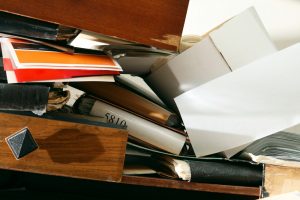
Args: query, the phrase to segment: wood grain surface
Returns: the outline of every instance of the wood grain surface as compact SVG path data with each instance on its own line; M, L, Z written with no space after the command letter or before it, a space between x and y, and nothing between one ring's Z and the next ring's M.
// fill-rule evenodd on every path
M231 194L248 196L259 197L261 192L261 188L259 187L255 187L235 186L227 185L211 184L203 183L189 182L176 180L157 178L144 177L136 176L123 176L122 181L121 183L128 184L139 185L155 187L171 188L176 189L191 190L195 191L210 192L226 194Z
M149 45L160 48L176 51L178 48L188 6L189 0L126 0L53 0L49 1L41 0L0 0L0 10L7 11L31 17L82 29L92 31L106 35L120 38L131 41Z
M25 116L10 114L0 113L0 168L5 169L28 172L70 177L96 180L111 181L120 181L123 169L124 160L127 138L127 132L123 130L83 124ZM8 146L5 140L6 137L27 126L39 147L40 148L17 160Z

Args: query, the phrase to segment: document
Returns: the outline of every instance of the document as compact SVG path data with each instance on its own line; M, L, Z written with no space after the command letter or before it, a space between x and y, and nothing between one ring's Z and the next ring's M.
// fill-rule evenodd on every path
M300 81L299 77L300 69L300 43L266 57L260 59L232 72L193 89L179 96L175 100L186 128L193 147L198 157L207 155L227 150L249 143L266 136L283 130L293 126L300 122Z

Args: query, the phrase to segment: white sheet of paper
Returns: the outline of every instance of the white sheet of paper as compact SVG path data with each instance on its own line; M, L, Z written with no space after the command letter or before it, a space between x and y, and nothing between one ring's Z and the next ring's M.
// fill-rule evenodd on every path
M145 78L145 80L164 102L176 109L174 98L179 95L197 86L207 82L224 74L231 72L230 69L224 60L222 56L216 48L212 41L207 37L189 49L171 59L164 65L155 71Z
M232 72L193 89L174 99L181 114L195 152L198 157L234 148L271 134L293 126L300 122L300 43L258 60Z
M145 80L163 101L174 110L178 110L175 105L174 98L191 89L237 69L255 60L276 52L277 50L267 33L254 8L251 7L229 20L212 31L198 43L171 59L165 64L155 71L146 76Z
M276 52L277 50L264 27L264 26L254 8L250 7L248 9L226 22L220 27L209 34L214 44L224 57L224 58L232 70L233 71L253 61L262 57Z
M56 79L41 81L35 81L38 82L114 82L115 80L114 81L114 76L110 75L105 75L101 76L96 76L82 77L78 77L66 79Z

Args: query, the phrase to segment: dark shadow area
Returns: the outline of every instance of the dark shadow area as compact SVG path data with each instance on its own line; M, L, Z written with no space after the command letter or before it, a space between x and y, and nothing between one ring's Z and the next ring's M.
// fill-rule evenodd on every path
M181 200L189 198L216 200L244 200L257 199L257 197L253 197L236 195L221 194L215 193L190 191L171 189L150 187L112 183L96 181L92 181L52 176L27 173L16 172L18 176L16 177L18 189L0 189L0 195L1 199L8 199L13 200L18 199L32 199L30 200L41 199L45 200L52 199L70 199L74 200L99 199L103 200L126 199L136 200L155 199L164 199Z
M41 150L46 150L49 154L51 158L54 162L66 164L75 162L78 163L87 163L93 160L104 153L104 148L96 134L88 133L75 129L63 129L46 138L42 140L36 140Z

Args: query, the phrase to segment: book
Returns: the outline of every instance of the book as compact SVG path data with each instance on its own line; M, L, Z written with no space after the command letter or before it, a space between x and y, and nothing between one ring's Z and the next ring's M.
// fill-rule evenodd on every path
M164 108L169 109L161 100L156 94L147 84L144 80L144 79L139 76L137 76L129 74L120 74L120 75L115 77L115 81L128 89L151 101Z
M0 11L0 32L3 33L15 35L24 37L33 38L41 40L58 41L67 43L73 39L79 32L79 30L74 28L64 26L57 24L44 21L13 14L11 13Z
M122 71L121 67L119 66L117 62L107 55L103 54L96 55L92 54L84 54L80 53L70 54L58 51L58 50L41 45L29 42L29 41L14 39L3 38L1 41L2 46L6 48L10 56L13 60L14 64L17 69L34 68L42 68L46 69L51 68L51 69L55 68L59 69L64 67L68 69L86 69L101 70Z
M128 41L108 40L101 35L87 31L81 31L72 41L70 44L71 46L90 49L99 50L103 51L110 55L117 60L117 61L122 67L123 73L128 74L132 74L142 76L147 75L150 71L151 66L155 63L157 59L163 58L173 54L170 52L165 50L161 50L150 46L140 44L132 43Z
M3 66L3 58L2 60L0 56L0 82L7 82L6 74Z
M173 130L160 126L152 122L121 109L117 107L96 99L89 96L84 96L78 99L74 105L74 109L77 113L95 116L101 117L105 117L108 123L116 124L125 128L128 132L130 136L133 140L137 141L157 149L159 149L175 154L179 155L184 147L186 140L186 136Z
M170 157L159 157L155 159L163 166L167 168L165 171L161 168L163 172L174 177L193 182L211 183L228 185L251 186L261 186L263 179L263 166L252 163L241 162L232 160L212 160L214 159L206 160L183 160L177 159Z
M271 197L282 194L287 193L294 192L299 190L299 184L300 174L299 167L293 167L281 166L269 164L265 164L264 175L264 183L262 193L262 197ZM291 199L289 198L284 198L287 199Z
M190 182L212 183L217 184L229 185L250 186L254 187L258 186L262 186L263 178L263 165L238 159L233 159L229 160L218 157L212 157L196 158L172 155L168 155L162 152L154 152L151 150L141 149L135 145L128 143L126 151L125 164L123 173L129 175L134 175L143 174L147 176L159 176L167 178L182 180Z
M300 167L300 150L299 145L300 139L300 135L295 133L284 132L282 131L265 137L255 141L249 145L241 152L239 156L241 157L250 159L256 162L268 164L279 165L283 166Z
M7 39L2 39L2 43L1 47L3 56L4 68L6 71L7 79L9 83L35 82L40 81L54 82L59 81L113 81L106 78L109 76L116 75L120 74L118 64L116 69L102 68L94 67L96 68L85 68L83 64L79 67L73 67L77 65L76 61L70 65L70 63L66 63L66 59L71 59L81 54L73 55L66 54L67 57L64 57L64 53L58 51L48 47L28 42L17 40L12 40L17 42L12 44L23 46L18 49L11 49L12 46L9 40L3 41ZM35 62L32 66L19 62L21 58L17 56L16 52L21 50L22 51L29 53L28 58L31 59L33 55L30 54L36 51L40 51L42 48L44 55L34 55L37 56L45 56L43 60L47 59L48 63L41 63L43 58L39 61L35 60ZM52 66L53 62L57 57L61 57L61 63L54 63L54 66ZM52 53L54 53L51 60L47 56ZM87 53L86 56L90 56ZM110 59L108 56L106 59Z
M7 79L9 83L14 83L37 82L45 81L50 82L59 82L58 79L61 79L61 82L68 82L68 80L79 82L81 78L83 81L105 81L110 82L110 80L104 79L110 75L117 75L120 73L116 71L85 70L69 69L14 69L11 59L7 58L3 58L4 64L4 68L6 72ZM97 79L91 79L94 77L98 76Z
M116 83L103 83L90 82L86 83L71 83L70 85L87 93L119 107L133 113L133 114L141 116L158 124L166 126L175 127L180 126L181 121L177 115L166 109L131 91L125 88L121 85ZM127 97L121 99L120 97Z
M277 195L276 195L269 197L261 198L259 199L266 200L287 200L285 199L294 200L300 200L300 192L296 191L294 192L290 192Z
M0 32L0 37L5 38L11 38L15 39L26 40L35 43L50 47L67 53L72 54L74 53L74 47L72 47L68 45L59 44L47 41L41 40L30 38L14 35L9 34L5 34Z

